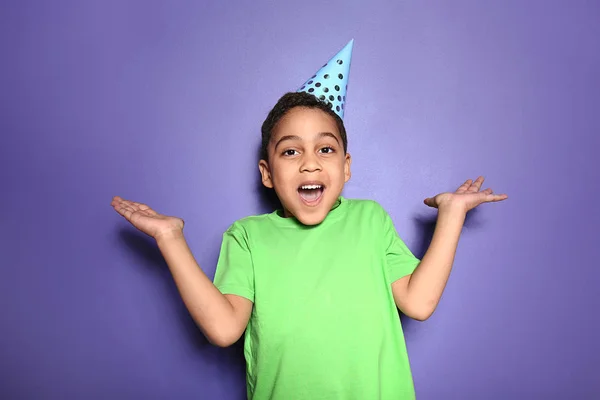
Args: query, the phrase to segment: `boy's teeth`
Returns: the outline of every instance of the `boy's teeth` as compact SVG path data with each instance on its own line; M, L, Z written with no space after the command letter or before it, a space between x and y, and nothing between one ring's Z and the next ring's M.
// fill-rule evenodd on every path
M321 185L303 185L301 188L305 190L316 189L322 188L321 187Z

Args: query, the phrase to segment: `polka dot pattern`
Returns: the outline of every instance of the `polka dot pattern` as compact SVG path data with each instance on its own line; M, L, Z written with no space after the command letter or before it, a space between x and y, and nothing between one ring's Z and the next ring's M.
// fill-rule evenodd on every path
M304 83L298 91L306 92L312 94L319 99L324 102L343 119L348 85L349 70L350 68L353 44L353 39L348 44L333 57L315 74Z

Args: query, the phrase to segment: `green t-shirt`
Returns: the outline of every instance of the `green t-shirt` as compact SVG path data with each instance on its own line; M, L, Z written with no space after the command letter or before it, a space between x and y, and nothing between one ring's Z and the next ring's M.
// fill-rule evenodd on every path
M400 321L390 286L395 280L412 273L419 262L399 237L389 216L378 203L368 200L352 200L341 197L324 221L313 227L304 226L294 218L283 218L278 212L245 218L235 222L224 235L214 282L222 293L243 296L255 303L245 334L244 352L247 365L248 399L288 400L347 399L367 400L414 399L415 395L411 371Z

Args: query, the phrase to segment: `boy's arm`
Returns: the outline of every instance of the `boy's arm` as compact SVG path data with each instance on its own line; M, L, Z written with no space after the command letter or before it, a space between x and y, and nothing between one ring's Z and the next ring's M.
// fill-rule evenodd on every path
M438 209L438 217L431 244L421 261L412 274L395 281L392 285L393 294L397 307L409 317L422 321L428 319L435 311L447 282L453 263L461 231L468 211L483 203L503 201L509 197L505 194L494 194L491 188L479 191L485 179L480 176L473 182L470 178L453 193L442 193L424 200L424 204Z
M460 235L466 215L464 209L457 207L442 208L439 211L436 227L430 246L417 267L413 273L398 280L392 284L393 295L397 306L405 315L417 320L423 321L429 318L437 307L451 271Z
M232 295L223 295L200 268L192 254L182 233L178 233L157 239L158 246L167 263L183 301L194 320L210 342L217 346L224 347L231 345L239 339L246 328L252 311L253 303L249 300L240 296Z

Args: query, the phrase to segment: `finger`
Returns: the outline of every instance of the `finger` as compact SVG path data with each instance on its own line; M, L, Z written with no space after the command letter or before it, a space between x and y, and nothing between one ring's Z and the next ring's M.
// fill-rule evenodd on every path
M114 196L111 201L111 204L113 207L122 203L123 201L123 199L122 198L118 196Z
M142 210L147 210L149 207L143 203L135 202L132 201L131 204L137 208L137 209Z
M131 204L131 202L127 200L120 198L115 200L115 204L119 206L130 206Z
M471 185L467 191L470 192L478 192L480 189L484 181L484 178L481 176L479 176Z
M456 191L458 193L464 193L470 186L472 182L472 180L470 179L468 179L460 186L459 187Z
M435 198L427 198L425 199L424 200L424 204L430 207L436 208Z
M115 207L116 212L117 212L128 220L130 220L132 212L125 207L119 205Z
M118 203L125 202L129 202L128 200L123 198L119 196L114 196L113 199L113 201L120 202Z
M140 210L145 211L148 215L152 215L153 216L158 214L148 206L146 204L135 202L132 203Z
M154 212L150 209L146 209L148 210L138 210L138 214L139 213L142 215L149 217L154 217L158 214Z
M131 220L131 219L133 215L137 210L132 207L128 205L124 204L119 207L119 211L123 216L129 220Z
M135 212L136 210L131 207L128 203L123 202L123 203L120 204L119 207L124 212L129 213L129 214L125 216L129 219L131 214Z
M139 206L143 204L137 202L131 201L127 201L127 200L123 202L124 205L128 207L133 211L140 211L143 209Z
M125 204L126 204L131 207L135 206L136 203L133 201L128 200L124 200Z
M485 197L485 202L495 202L502 201L508 198L509 197L505 194L490 194Z

